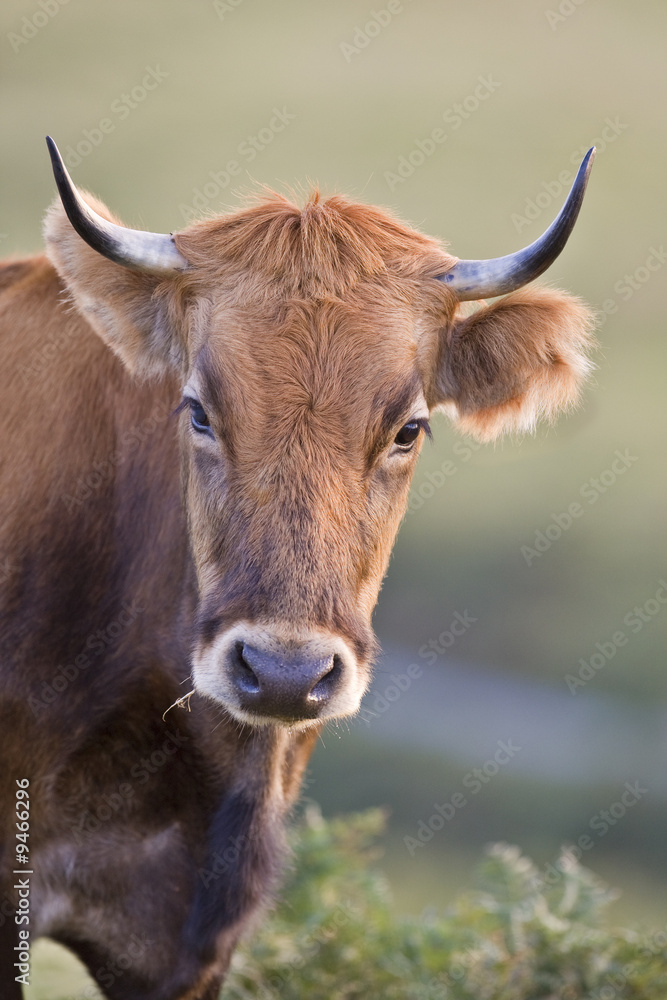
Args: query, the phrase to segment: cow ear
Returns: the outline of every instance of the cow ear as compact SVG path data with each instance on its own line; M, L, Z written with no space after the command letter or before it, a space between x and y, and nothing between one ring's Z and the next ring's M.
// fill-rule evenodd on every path
M174 315L179 298L175 293L182 278L148 273L130 269L109 260L86 244L73 228L60 202L57 198L48 211L44 222L44 233L48 256L68 289L76 306L96 332L121 359L131 373L140 377L159 376L181 364L184 351L177 334L180 325ZM118 225L122 225L101 202L87 192L80 192L87 203L102 217Z
M582 384L593 368L587 353L595 343L592 336L593 314L580 300L561 291L530 286L507 295L488 306L484 305L470 316L457 318L448 332L448 342L443 353L437 380L438 407L450 415L460 430L482 441L490 441L507 432L533 431L540 417L551 420L561 411L576 404Z

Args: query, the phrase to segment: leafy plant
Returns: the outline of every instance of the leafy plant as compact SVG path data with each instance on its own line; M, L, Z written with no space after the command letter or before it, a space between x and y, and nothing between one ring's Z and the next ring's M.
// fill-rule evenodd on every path
M420 918L394 916L385 877L377 870L378 842L384 827L384 815L377 810L325 822L316 806L310 805L293 837L293 867L276 910L236 954L222 997L226 1000L258 998L288 1000L566 1000L663 1000L667 995L667 934L607 928L604 909L615 896L566 851L542 873L513 846L492 844L480 866L476 886L444 913L431 912Z

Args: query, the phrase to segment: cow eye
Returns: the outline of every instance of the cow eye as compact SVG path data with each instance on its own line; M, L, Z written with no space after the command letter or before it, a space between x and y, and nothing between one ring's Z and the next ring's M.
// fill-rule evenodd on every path
M198 400L188 397L187 401L190 408L192 426L197 431L201 433L211 433L210 423L207 415L201 404Z
M395 438L395 444L404 450L409 450L412 446L418 437L422 426L420 421L414 420L405 424L398 433Z

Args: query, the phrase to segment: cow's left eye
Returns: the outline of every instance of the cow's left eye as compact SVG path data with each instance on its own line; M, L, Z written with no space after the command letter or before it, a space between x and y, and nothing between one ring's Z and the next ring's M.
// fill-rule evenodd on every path
M195 430L202 433L211 433L210 423L207 415L201 404L198 400L189 397L187 401L190 408L192 425Z
M395 444L404 450L409 450L412 446L418 437L421 429L421 422L416 420L405 424L398 433L395 438Z

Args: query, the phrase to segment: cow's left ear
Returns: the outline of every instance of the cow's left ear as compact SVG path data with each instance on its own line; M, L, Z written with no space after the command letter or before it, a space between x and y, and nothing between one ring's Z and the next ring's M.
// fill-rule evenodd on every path
M592 334L593 314L580 300L561 291L537 287L526 287L480 308L470 316L456 319L446 334L448 341L443 351L437 378L437 406L450 415L460 429L482 441L491 441L506 432L533 431L540 418L553 419L557 413L576 403L583 382L593 368L587 354L594 345Z

